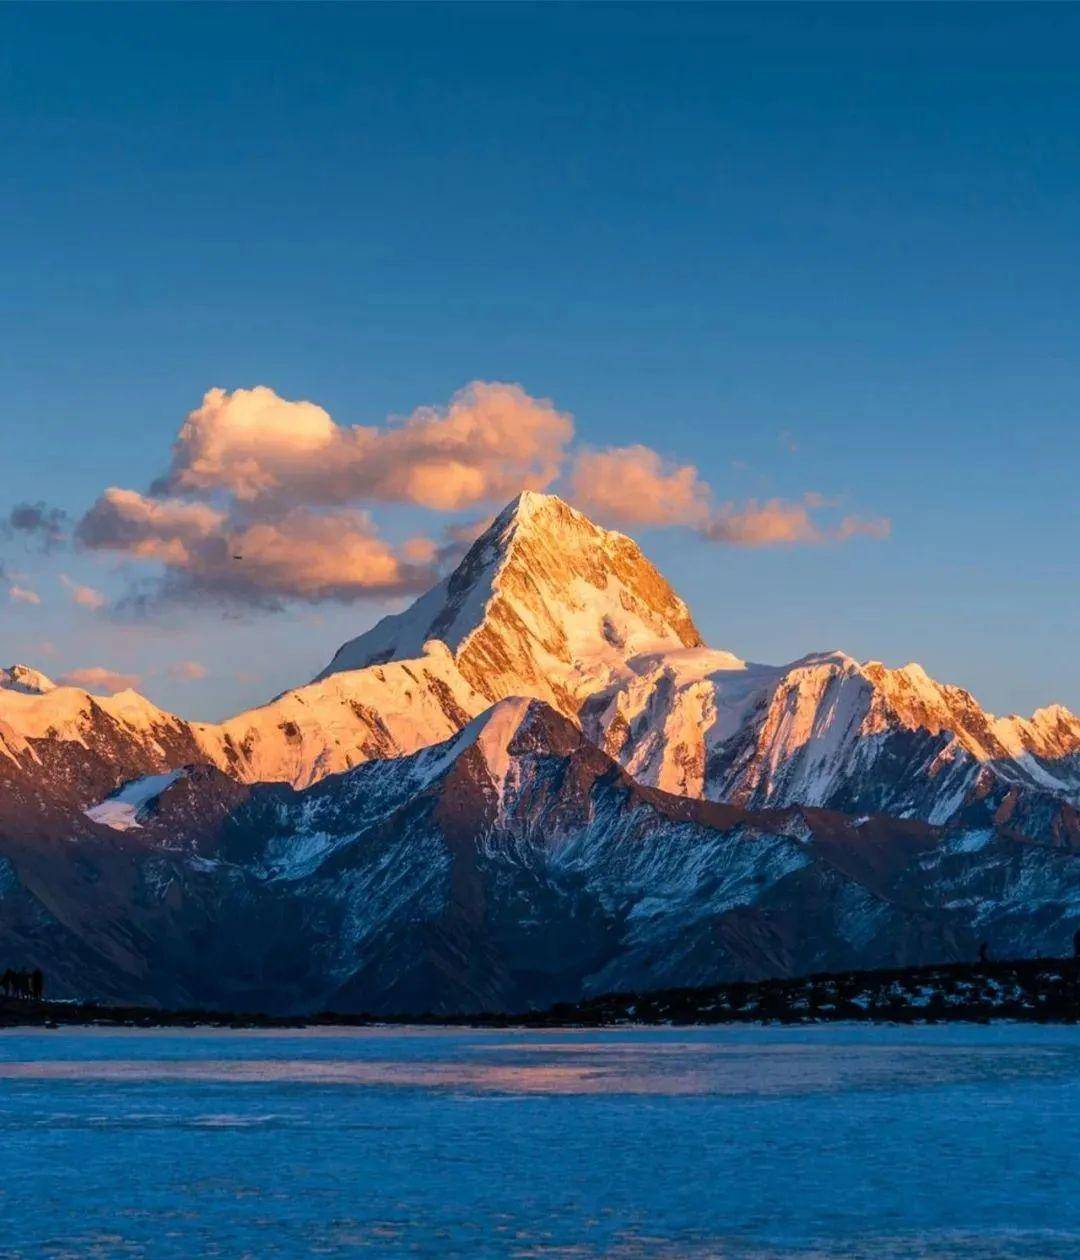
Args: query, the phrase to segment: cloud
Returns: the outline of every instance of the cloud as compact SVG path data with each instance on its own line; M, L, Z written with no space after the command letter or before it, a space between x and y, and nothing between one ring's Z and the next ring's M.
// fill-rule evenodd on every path
M201 502L147 497L134 490L111 487L103 493L78 524L75 538L87 548L126 552L135 557L181 568L190 567L196 553L212 539L223 540L227 530L228 517L224 511Z
M711 516L701 532L710 541L745 547L758 547L800 543L811 544L823 541L822 533L811 517L806 503L793 503L774 498L764 502L750 500L744 504L725 503Z
M669 526L674 525L699 526L708 518L710 491L692 464L677 466L664 461L654 449L638 444L630 446L581 451L576 458L570 480L570 492L575 502L586 512L627 525Z
M318 511L297 507L269 519L243 520L208 505L174 498L156 499L114 488L104 493L79 524L78 537L83 546L161 562L168 578L138 598L147 603L192 595L272 607L286 599L347 601L363 595L389 594L422 589L435 577L430 562L433 549L414 538L398 552L378 534L368 512L358 509Z
M116 486L105 490L76 526L76 540L84 548L162 565L162 577L133 588L125 602L140 607L192 596L273 608L288 600L313 602L405 593L423 590L461 549L457 537L437 542L418 534L397 546L381 537L365 503L399 503L446 511L509 497L521 489L546 487L560 471L573 430L572 418L513 384L475 381L456 393L445 407L423 407L382 427L340 426L317 404L285 400L270 389L210 390L186 419L173 446L171 466L146 494Z
M66 575L61 575L60 581L69 591L72 602L80 606L95 610L103 608L107 601L104 594L92 587L76 583Z
M892 525L887 518L878 517L865 519L846 515L837 526L820 523L811 514L813 510L834 506L833 502L811 491L800 501L792 502L775 498L762 502L750 500L743 504L725 503L711 515L701 532L709 541L743 547L763 547L783 545L818 545L834 542L843 542L860 535L882 540L888 536Z
M360 501L406 503L439 510L455 510L482 502L507 498L523 488L543 489L557 477L574 430L572 419L545 400L532 398L517 384L475 381L455 393L446 407L421 407L402 420L380 427L338 425L325 409L310 402L285 400L268 387L207 391L201 406L189 414L174 444L170 471L154 488L161 494L194 494L224 490L244 504L343 505Z
M10 537L22 537L27 543L35 542L42 551L52 551L66 540L68 516L62 509L49 506L42 501L19 503L12 508L3 524L3 532Z
M393 503L449 513L505 501L523 489L544 489L563 474L574 433L573 419L547 400L531 397L516 383L473 381L441 407L422 407L380 426L340 425L321 405L283 398L266 386L231 391L211 389L184 421L173 445L169 469L146 492L114 486L105 490L77 524L74 540L84 548L154 565L148 578L135 579L120 604L141 611L180 600L277 609L289 601L313 603L405 594L423 590L461 556L489 520L480 511L474 519L394 542L383 538L368 508ZM830 527L815 514L836 507L822 496L808 493L802 500L715 504L710 488L693 464L670 462L648 446L636 445L578 450L567 478L571 495L586 511L619 525L689 527L711 541L743 546L840 541L860 535L884 537L888 522L848 517Z
M199 662L192 660L178 661L169 666L167 671L170 677L183 681L193 681L201 679L207 676L208 670L206 666Z
M40 597L34 590L16 584L9 587L8 593L9 599L13 602L31 605L40 605L41 601Z
M833 538L837 541L845 541L853 537L862 536L883 541L891 535L891 520L886 517L878 517L863 518L848 515L844 517L833 532Z
M119 672L99 666L73 669L60 676L60 682L65 685L78 687L97 693L111 694L123 690L136 687L140 681L140 675Z
M838 507L837 501L815 491L808 491L797 501L751 499L740 504L730 501L713 506L711 489L692 464L677 465L663 459L657 451L641 445L581 451L576 457L570 479L570 490L576 504L588 513L622 526L689 526L710 542L742 547L763 547L783 545L819 545L864 536L880 539L888 536L891 524L886 518L847 516L834 526L820 520L813 514Z

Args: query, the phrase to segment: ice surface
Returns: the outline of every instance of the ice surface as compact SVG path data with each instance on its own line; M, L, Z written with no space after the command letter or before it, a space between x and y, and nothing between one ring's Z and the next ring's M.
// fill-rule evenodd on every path
M8 1260L72 1257L282 1259L423 1256L488 1260L646 1260L911 1260L1073 1260L1080 1250L1075 1132L1080 1112L1080 1030L1042 1027L908 1028L830 1026L805 1029L644 1030L545 1032L391 1029L261 1033L0 1033L0 1141L19 1186L0 1219L0 1254Z

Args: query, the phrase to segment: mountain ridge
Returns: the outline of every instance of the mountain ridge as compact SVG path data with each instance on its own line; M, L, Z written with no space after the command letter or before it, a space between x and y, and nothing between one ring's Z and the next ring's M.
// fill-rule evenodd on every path
M678 794L759 807L811 804L854 812L887 812L941 822L960 816L993 822L1003 810L1059 843L1080 843L1080 719L1058 704L1043 707L1030 717L994 718L964 689L937 683L915 662L893 670L878 661L859 662L841 652L812 653L784 666L759 665L704 645L688 608L631 539L602 528L555 496L524 492L504 508L449 575L411 606L343 645L315 681L219 723L187 722L131 691L100 698L20 666L0 672L0 778L21 776L23 797L32 796L31 779L69 806L94 804L110 774L116 782L205 760L241 782L278 781L301 787L365 761L409 754L457 732L497 699L517 694L541 699L580 724L586 735L642 783Z
M987 937L1001 953L1060 953L1069 942L1080 903L1080 856L1012 835L1007 829L944 828L881 816L856 818L809 807L762 811L670 794L642 785L587 739L575 722L534 697L501 700L446 740L406 756L368 761L304 787L239 783L212 766L194 766L129 785L55 839L0 835L0 949L38 961L62 997L92 992L106 999L286 1012L333 1009L388 1013L527 1009L604 993L841 969L968 958Z

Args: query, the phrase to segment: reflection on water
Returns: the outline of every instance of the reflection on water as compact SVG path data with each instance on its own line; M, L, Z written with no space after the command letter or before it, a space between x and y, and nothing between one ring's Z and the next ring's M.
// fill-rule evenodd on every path
M68 1031L0 1034L0 1141L9 1175L0 1179L0 1260L72 1257L247 1257L382 1256L731 1258L735 1260L932 1257L960 1260L1080 1256L1079 1206L1080 1030L1024 1028L830 1029L623 1030L591 1033L379 1029L254 1032Z

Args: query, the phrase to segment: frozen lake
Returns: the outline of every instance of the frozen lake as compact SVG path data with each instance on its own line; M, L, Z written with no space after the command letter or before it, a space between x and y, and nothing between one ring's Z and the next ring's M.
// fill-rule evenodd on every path
M1080 1248L1080 1028L832 1028L529 1032L434 1030L255 1032L41 1031L0 1033L0 1260L76 1257L232 1258L381 1256L560 1257L890 1258L1077 1257Z

